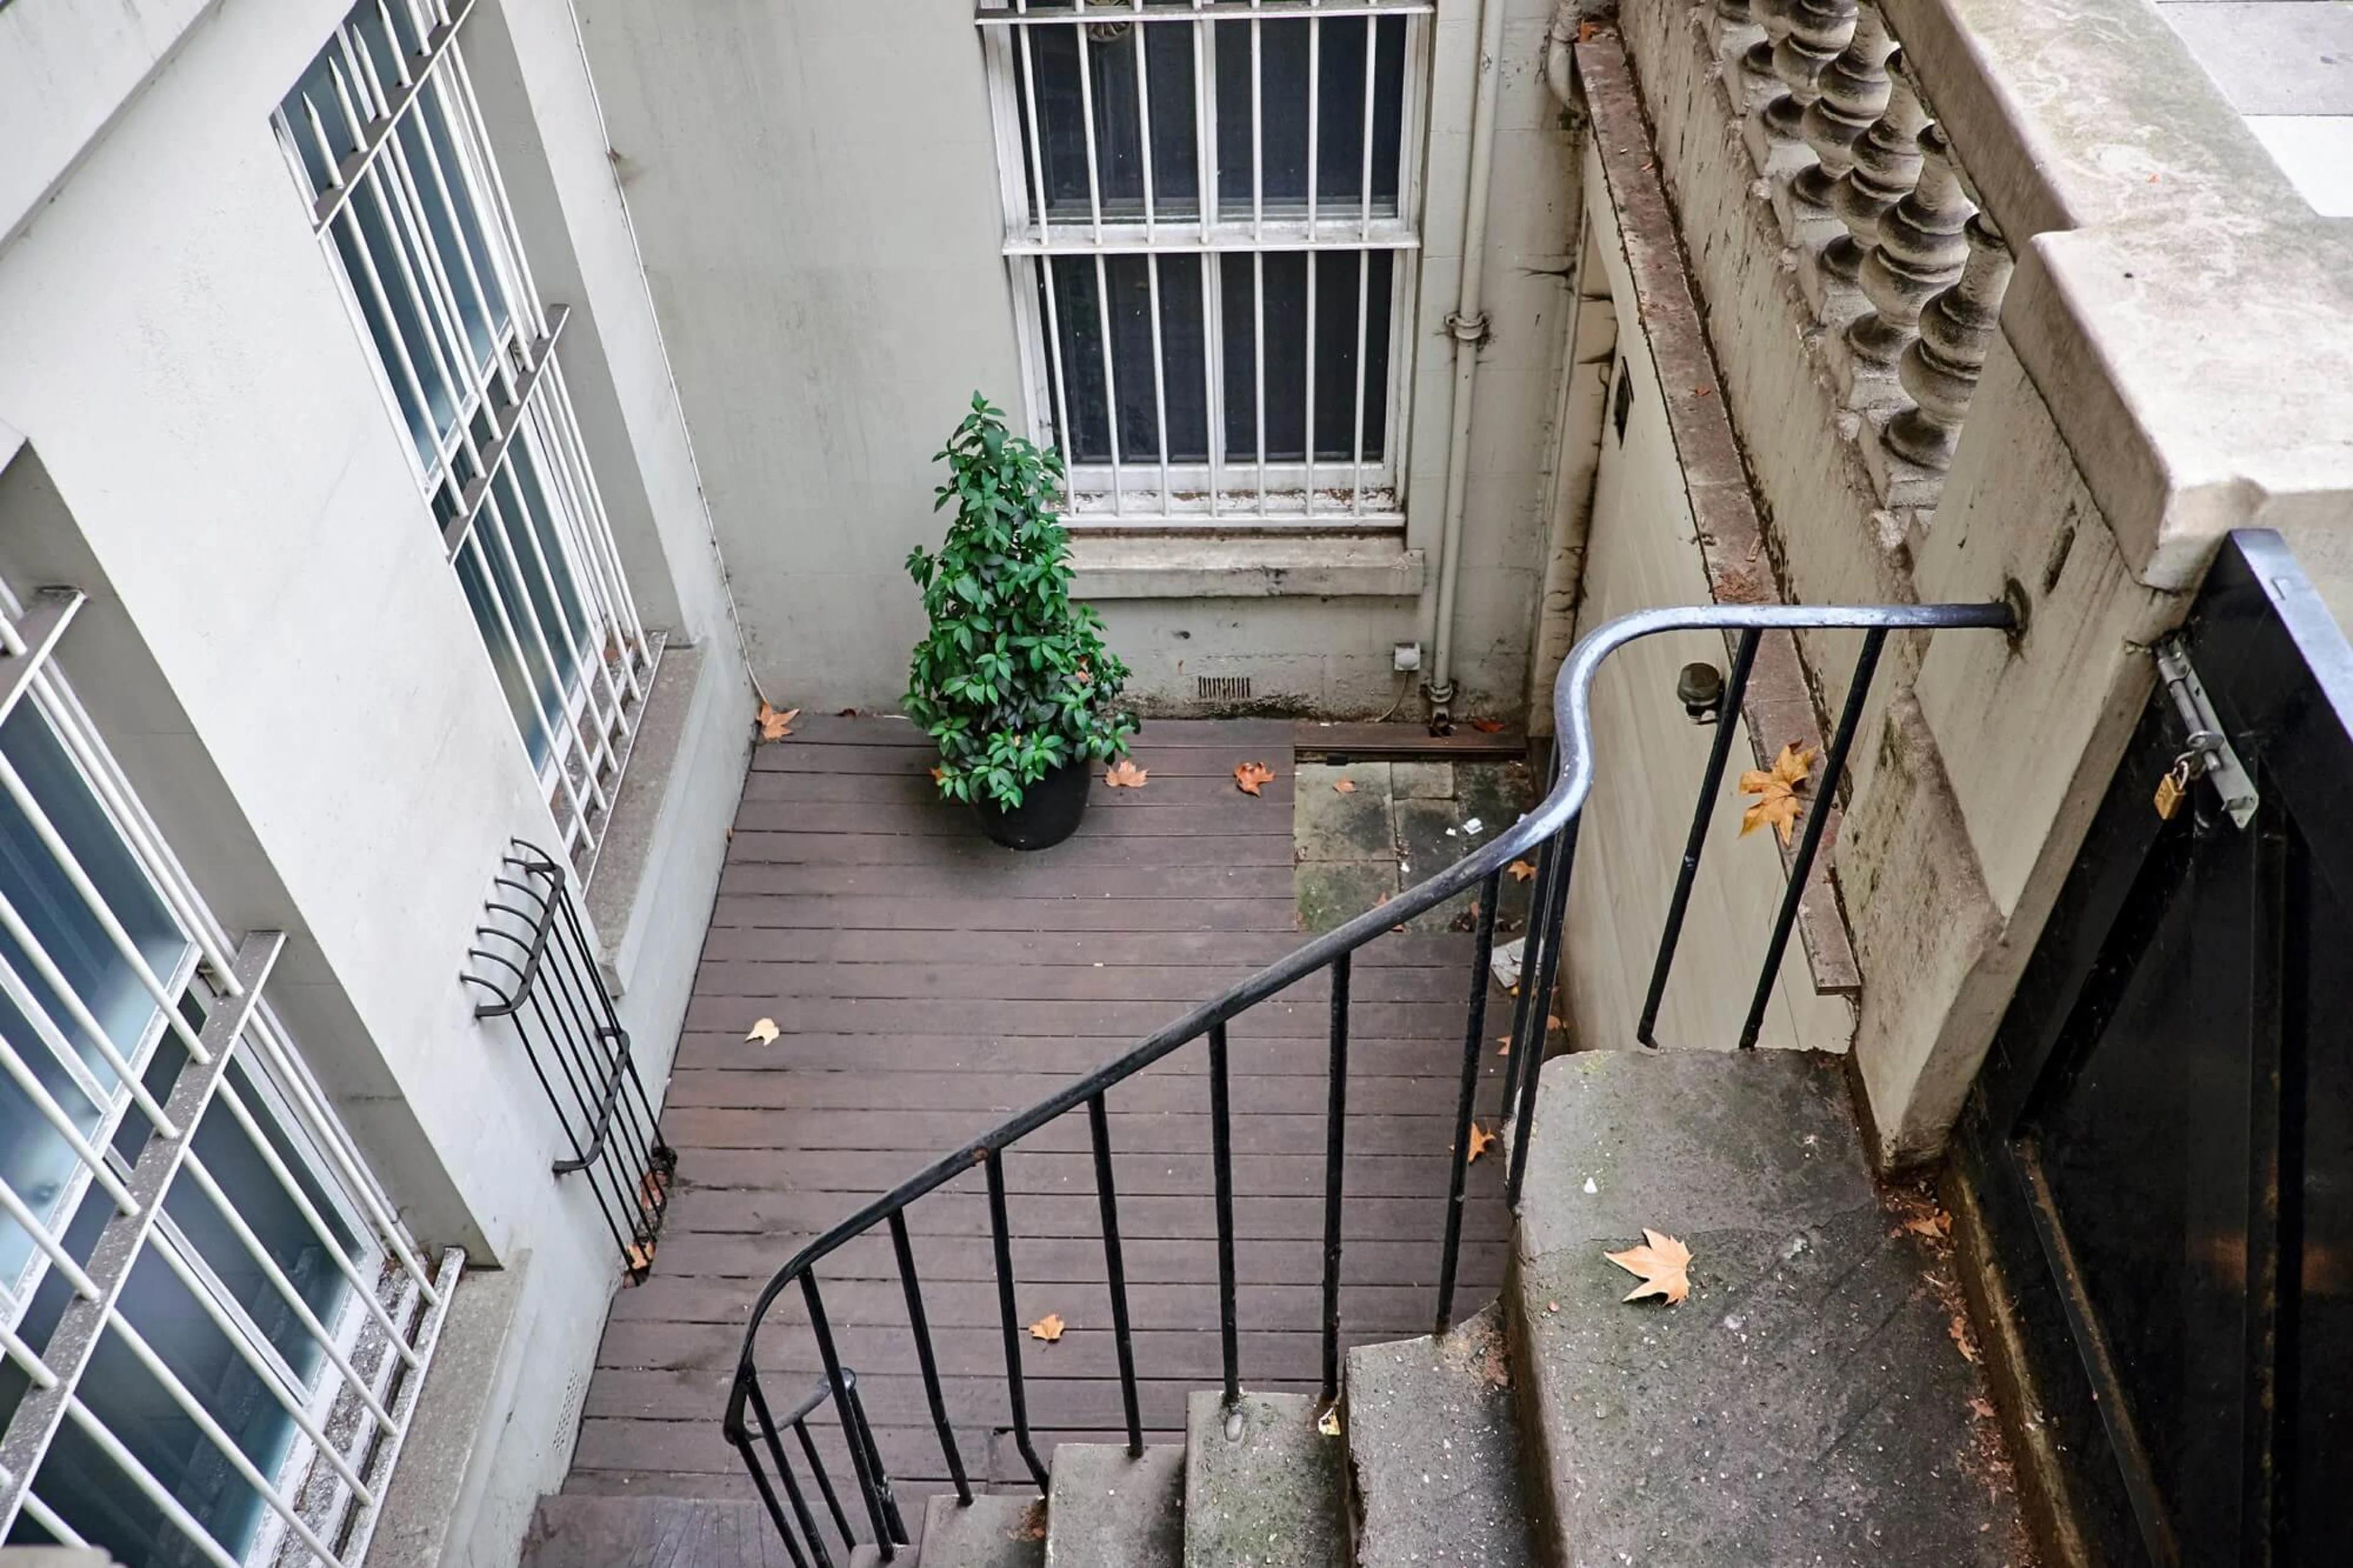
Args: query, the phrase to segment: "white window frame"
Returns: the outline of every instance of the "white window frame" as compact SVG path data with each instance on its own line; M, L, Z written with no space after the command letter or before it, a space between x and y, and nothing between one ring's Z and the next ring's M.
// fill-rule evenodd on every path
M32 1383L0 1433L0 1542L25 1518L64 1545L89 1545L36 1491L45 1457L64 1424L76 1426L202 1560L227 1568L290 1558L339 1567L360 1562L416 1404L463 1255L451 1248L430 1273L261 992L284 937L258 931L236 942L214 917L130 787L52 657L85 599L74 590L46 590L26 605L0 586L0 722L28 704L47 725L184 942L184 955L167 975L151 971L69 848L50 852L155 1007L131 1052L122 1053L116 1091L95 1097L101 1121L85 1135L29 1093L37 1112L76 1149L77 1170L50 1217L3 1189L0 1203L33 1240L32 1261L0 1290L0 1350ZM295 1318L321 1354L315 1381L305 1382L164 1208L177 1181L203 1187L281 1303L301 1296L194 1151L195 1133L210 1117L235 1120L347 1283L331 1322L301 1308ZM265 1512L242 1562L231 1556L79 1397L81 1378L104 1338L135 1357L177 1410L261 1499ZM123 1309L120 1296L135 1263L151 1256L169 1268L296 1429L274 1475L254 1468L197 1390L170 1375ZM0 1042L0 1069L18 1094L34 1076L23 1053L57 1050L74 1019L45 1017L27 994L19 1005L38 1039ZM167 1033L178 1037L187 1057L162 1103L135 1084ZM36 1294L52 1276L66 1296L62 1312L37 1345L18 1332ZM83 1199L111 1205L96 1243L78 1256L68 1237ZM134 1103L153 1127L132 1162L113 1142ZM192 992L203 1005L203 1023L192 1026L176 1004ZM0 784L24 808L26 784L6 767ZM270 1142L262 1117L287 1138L294 1165ZM356 1258L334 1243L331 1224L359 1243ZM76 1058L67 1068L77 1082L95 1077ZM303 1185L325 1195L332 1214L321 1214ZM230 1079L237 1063L254 1102Z
M491 620L475 613L496 678L504 657L530 689L517 725L528 750L538 732L546 754L535 760L543 794L582 880L591 875L665 641L639 619L556 352L570 310L541 303L464 58L460 36L476 0L361 0L322 48L334 88L329 102L304 96L301 125L282 107L272 118L280 146L311 208L311 223L369 358L427 507L454 494L458 516L438 517L450 563L490 586ZM462 237L454 269L430 231L427 205L472 209L491 266L484 279ZM474 354L459 289L485 300L487 285L501 293L506 314L487 357ZM353 21L364 12L403 21L421 47L388 63L366 45ZM370 331L367 306L389 321L398 302L423 321L429 352L420 359L396 330L398 352L387 357ZM417 452L403 396L428 411L438 389L456 411L428 456ZM385 277L356 226L363 206L394 235L399 265ZM554 622L533 606L535 593L560 601L559 576L569 581L586 623L575 637L560 608ZM428 119L442 129L457 167L447 167L431 135L417 157L403 136ZM303 150L355 146L323 183L311 176ZM524 506L513 460L526 457L547 513ZM355 277L336 246L340 223L364 264ZM516 615L495 585L504 577L520 585L526 615ZM555 560L539 542L553 532Z
M1111 531L1196 529L1403 533L1420 242L1419 228L1434 0L976 0L996 129L1007 258L1033 437L1060 450L1068 468L1067 525ZM1077 221L1048 220L1042 150L1025 146L1024 83L1036 80L1029 38L1040 26L1078 31L1082 89L1092 122L1089 28L1120 24L1192 30L1198 212L1181 216L1159 216L1153 197L1149 70L1138 66L1145 214L1140 220L1105 218L1093 138L1089 138L1090 216ZM1318 458L1314 368L1316 264L1307 268L1305 460L1265 461L1264 263L1256 263L1258 457L1227 458L1221 256L1309 252L1368 257L1376 249L1391 254L1387 385L1366 385L1368 261L1358 262L1356 400L1336 416L1352 429L1350 458ZM1219 212L1215 31L1219 23L1250 25L1254 82L1263 85L1258 46L1265 22L1305 20L1310 28L1307 185L1303 212L1270 210L1258 178L1243 176L1254 197L1247 217ZM1366 47L1362 196L1320 211L1316 188L1322 22L1402 17L1406 34L1397 212L1380 216L1372 200L1375 47ZM1041 308L1041 279L1060 258L1093 259L1107 404L1113 426L1110 462L1079 464L1066 437L1057 305L1050 293ZM1169 462L1158 259L1166 255L1200 258L1208 463ZM1105 258L1145 255L1152 299L1158 458L1121 460ZM1381 456L1366 460L1362 438L1375 398L1384 410Z

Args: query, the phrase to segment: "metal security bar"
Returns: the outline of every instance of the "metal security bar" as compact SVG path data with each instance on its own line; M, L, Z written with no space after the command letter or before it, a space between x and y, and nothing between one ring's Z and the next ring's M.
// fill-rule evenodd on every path
M1132 1049L973 1142L956 1148L802 1247L761 1291L746 1328L722 1429L759 1479L751 1420L763 1400L759 1336L779 1298L797 1287L845 1432L860 1419L831 1340L818 1268L833 1254L881 1224L889 1226L933 1423L961 1500L971 1500L920 1299L905 1215L910 1206L978 1166L986 1176L1007 1373L1006 1394L1015 1447L1042 1492L1048 1478L1029 1426L1004 1170L1007 1154L1033 1133L1084 1106L1090 1124L1112 1313L1132 1453L1144 1450L1104 1104L1110 1094L1144 1069L1198 1041L1206 1043L1216 1220L1223 1394L1230 1405L1241 1392L1227 1027L1234 1018L1320 972L1331 973L1323 1301L1323 1396L1338 1397L1351 955L1416 917L1474 888L1480 889L1445 1224L1440 1237L1434 1321L1441 1333L1452 1323L1475 1089L1484 1037L1488 972L1503 872L1517 858L1537 856L1521 982L1510 1034L1504 1100L1512 1130L1504 1193L1516 1205L1525 1174L1553 978L1559 965L1570 879L1583 809L1596 776L1589 697L1595 674L1615 650L1647 636L1697 629L1737 634L1743 674L1761 637L1816 628L1859 628L1865 641L1833 739L1807 797L1806 824L1759 966L1740 1047L1754 1049L1888 633L2010 626L2013 611L1998 604L1852 607L1713 606L1649 610L1609 622L1580 641L1559 673L1555 698L1558 747L1551 789L1537 806L1487 844L1426 881L1325 934L1191 1010ZM907 1538L886 1505L890 1488L877 1458L851 1444L873 1540L886 1561ZM1699 858L1684 856L1658 963L1670 967ZM1725 748L1719 745L1702 781L1702 811L1720 804ZM793 1529L764 1484L771 1521L790 1542ZM1737 718L1728 700L1717 718L1726 731Z
M0 621L0 1542L103 1546L120 1560L239 1563L287 1553L331 1565L358 1562L401 1446L462 1257L452 1250L429 1275L261 994L285 939L265 931L232 943L167 849L50 660L83 595L48 589Z
M459 37L473 0L360 0L280 106L273 121L363 336L373 350L391 411L408 437L416 474L576 871L591 870L662 647L638 619L555 353L569 310L541 305L473 95Z
M1400 466L1409 384L1430 0L983 0L976 14L990 66L1009 266L1037 434L1061 451L1069 477L1068 522L1075 526L1401 530Z
M658 1115L638 1072L628 1033L622 1027L561 864L537 847L517 839L503 862L470 956L480 968L462 977L489 995L475 1010L478 1019L510 1019L574 1152L552 1166L557 1178L584 1173L632 1283L641 1281L651 1267L678 1157L661 1136Z

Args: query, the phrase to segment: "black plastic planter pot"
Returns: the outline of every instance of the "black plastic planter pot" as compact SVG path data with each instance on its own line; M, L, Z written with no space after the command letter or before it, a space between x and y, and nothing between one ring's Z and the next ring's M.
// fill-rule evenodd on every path
M1093 778L1090 763L1082 757L1049 773L1026 789L1021 805L1008 811L985 797L975 805L984 833L996 843L1019 850L1042 849L1062 842L1073 834L1084 813Z

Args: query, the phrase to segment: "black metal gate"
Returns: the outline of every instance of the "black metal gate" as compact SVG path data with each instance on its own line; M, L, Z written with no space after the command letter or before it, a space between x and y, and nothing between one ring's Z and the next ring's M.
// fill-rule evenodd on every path
M2159 680L1999 1033L1963 1129L1961 1152L2019 1309L2017 1327L2089 1555L2098 1564L2331 1564L2353 1561L2353 649L2277 535L2250 531L2228 542L2164 668L2181 679ZM2202 714L2221 744L2187 732L2183 716Z

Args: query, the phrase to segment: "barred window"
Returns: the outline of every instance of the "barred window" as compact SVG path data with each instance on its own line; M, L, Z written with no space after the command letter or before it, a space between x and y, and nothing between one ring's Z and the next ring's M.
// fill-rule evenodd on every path
M1430 3L1409 0L982 0L977 15L990 64L1011 270L1034 410L1069 466L1072 524L1401 527L1399 468L1405 410Z
M590 868L661 647L639 624L554 350L569 312L540 304L481 122L458 36L473 0L360 0L283 101L273 120L412 453L421 489L577 872Z

